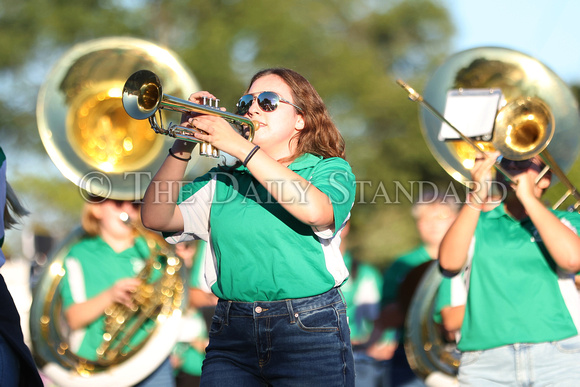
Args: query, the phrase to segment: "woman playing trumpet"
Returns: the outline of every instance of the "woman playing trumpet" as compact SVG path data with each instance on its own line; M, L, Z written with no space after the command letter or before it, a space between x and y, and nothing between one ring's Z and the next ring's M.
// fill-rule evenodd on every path
M354 385L353 361L345 305L338 288L348 276L339 248L341 230L349 217L354 198L355 181L349 165L344 159L344 142L319 95L306 79L293 70L279 68L263 70L253 77L247 90L238 103L238 113L260 123L253 144L236 133L224 119L206 115L189 117L185 124L204 131L194 136L244 162L230 170L214 169L178 191L178 186L183 177L193 146L190 142L176 141L164 163L149 186L144 198L142 217L145 226L172 234L169 240L176 242L193 238L207 240L211 255L206 262L206 279L211 289L219 298L209 336L210 340L202 372L202 386L244 385L312 386L327 385ZM202 97L214 97L206 92L197 92L189 98L198 104Z

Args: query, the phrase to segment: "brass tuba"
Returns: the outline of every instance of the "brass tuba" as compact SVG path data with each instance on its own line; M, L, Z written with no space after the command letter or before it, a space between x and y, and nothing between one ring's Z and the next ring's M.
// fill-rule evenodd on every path
M85 191L96 196L121 200L140 200L151 178L166 156L171 140L154 134L144 123L131 119L124 110L121 102L123 85L128 76L138 70L148 69L162 75L166 82L166 89L179 96L199 89L194 77L173 53L148 41L124 37L114 37L90 41L76 45L62 56L53 69L39 93L37 107L39 133L48 154L64 176ZM166 359L177 339L182 312L186 306L185 270L181 270L181 262L159 235L144 229L133 221L137 233L146 239L151 255L139 277L143 281L133 297L134 309L116 305L106 310L105 331L96 361L79 357L71 348L69 336L71 332L64 319L60 294L61 281L65 273L64 260L71 246L86 235L80 226L53 251L34 291L30 315L30 328L33 354L40 369L54 382L61 386L133 385L139 382ZM132 341L133 333L146 322L150 329L148 337Z
M437 162L456 180L467 185L470 178L470 170L478 153L497 150L505 157L511 160L524 160L539 154L548 166L543 173L551 169L565 188L565 192L553 207L559 207L570 195L575 198L574 209L580 202L580 195L564 173L571 168L578 153L580 141L580 119L577 102L571 91L559 77L539 61L522 53L510 49L494 47L482 47L462 51L452 56L435 71L421 95L401 80L396 81L409 93L410 100L421 103L420 118L421 129L428 145ZM440 337L432 319L433 301L442 276L435 270L430 270L422 280L415 295L406 321L407 333L405 348L408 360L417 375L424 377L437 371L454 376L459 364L456 349ZM479 137L467 135L443 114L450 92L467 93L474 90L483 90L485 94L499 91L497 114L492 119L492 132ZM446 125L457 133L457 139L441 139L442 125ZM509 174L496 165L497 169L509 179Z

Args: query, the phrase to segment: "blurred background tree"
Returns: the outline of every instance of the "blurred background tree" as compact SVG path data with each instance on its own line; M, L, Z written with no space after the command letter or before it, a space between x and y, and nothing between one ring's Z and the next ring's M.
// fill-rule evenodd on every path
M445 188L453 184L428 150L420 130L416 104L407 100L406 94L394 81L401 77L419 89L449 53L450 41L454 31L448 11L436 0L390 1L350 0L273 2L260 0L171 0L92 0L73 2L62 0L28 0L24 2L0 0L0 76L2 87L0 95L0 126L2 145L8 156L9 179L32 211L24 226L27 230L47 232L60 240L79 222L82 201L77 188L60 174L46 154L38 136L35 113L37 92L57 59L76 43L107 36L130 36L150 40L177 53L192 71L203 89L212 91L230 111L254 73L263 67L280 66L293 68L308 78L322 96L347 143L347 155L359 182L358 197L353 212L352 247L363 260L385 267L397 255L413 247L418 241L410 211L411 199L416 196L420 181L428 181Z

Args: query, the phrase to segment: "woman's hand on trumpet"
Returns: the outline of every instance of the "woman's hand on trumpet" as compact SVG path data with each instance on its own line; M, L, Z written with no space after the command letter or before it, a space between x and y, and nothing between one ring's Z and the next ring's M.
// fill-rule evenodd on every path
M243 144L249 142L233 129L231 125L224 119L220 117L209 115L200 115L189 120L190 126L196 128L202 132L195 132L195 138L208 143L218 149L237 157L239 152L235 152L241 148Z
M195 138L208 143L220 150L234 156L238 153L244 154L236 150L244 149L243 144L250 142L243 137L224 119L220 117L208 114L193 113L188 115L183 116L188 120L181 125L198 129L194 134ZM216 99L214 95L206 91L202 91L191 94L189 101L199 104L206 98ZM225 111L226 109L221 106L220 110Z
M200 91L191 94L188 100L189 101L199 105L205 105L206 100L219 100L215 96L207 91ZM188 124L192 118L193 118L202 114L194 111L190 111L186 113L183 113L181 121L183 126L190 126L186 124ZM226 109L220 106L219 110L225 111Z
M182 114L182 121L181 126L197 129L194 134L195 138L212 145L216 148L235 156L236 145L237 141L241 144L248 141L238 134L226 120L220 117L209 114L191 112ZM190 95L189 101L197 104L204 105L204 100L211 99L217 99L214 95L206 91L200 91ZM183 146L187 147L186 151L191 152L196 142L186 142ZM220 111L226 111L225 107L220 107Z

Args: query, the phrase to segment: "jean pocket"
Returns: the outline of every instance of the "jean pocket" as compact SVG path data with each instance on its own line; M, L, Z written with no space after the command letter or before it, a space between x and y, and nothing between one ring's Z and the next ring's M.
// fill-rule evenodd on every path
M460 362L461 366L466 366L472 364L474 364L479 358L482 352L483 351L466 351L461 354Z
M570 338L553 342L553 344L559 352L566 353L580 353L580 335L577 335Z
M223 329L224 325L224 319L223 317L216 314L212 315L212 320L209 331L209 335L217 335L221 333Z
M339 322L338 311L331 307L324 308L306 311L299 313L297 318L298 326L303 330L309 332L334 332L339 331Z

